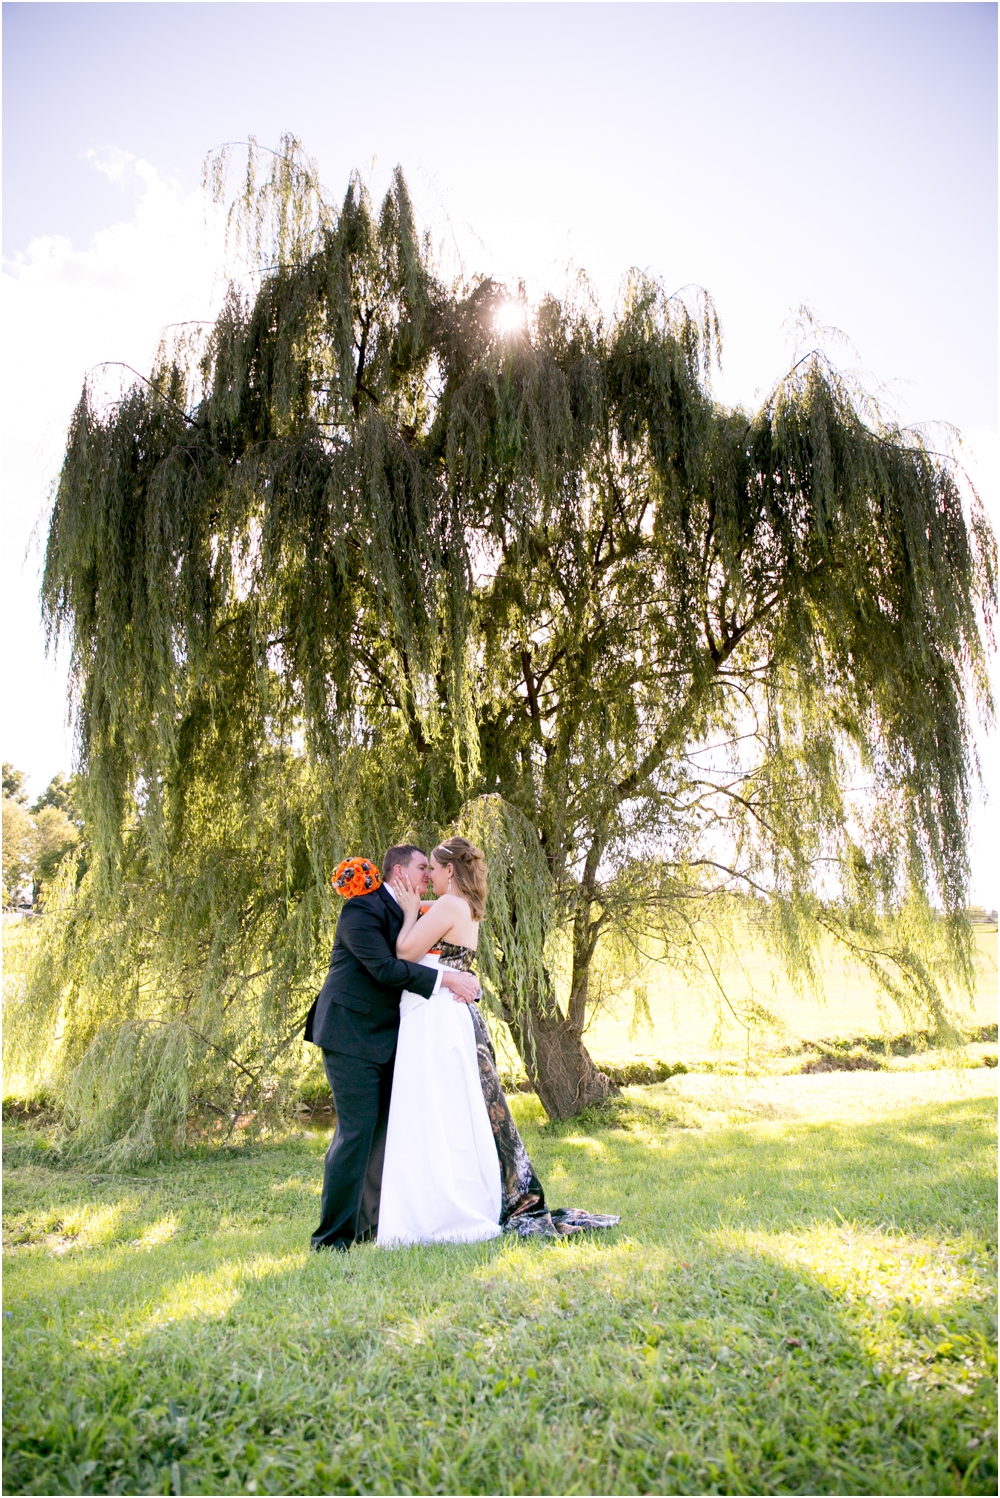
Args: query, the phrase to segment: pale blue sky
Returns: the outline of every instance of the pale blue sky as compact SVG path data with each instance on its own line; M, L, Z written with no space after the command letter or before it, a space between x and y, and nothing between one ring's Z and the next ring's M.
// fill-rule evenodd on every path
M608 286L635 262L677 283L695 279L713 291L726 327L755 295L786 310L805 301L859 342L863 356L882 377L917 380L931 403L917 413L977 426L995 420L996 6L989 4L12 4L4 5L4 235L7 255L44 233L82 241L124 211L120 191L96 178L83 153L116 146L193 187L207 147L252 132L267 143L289 128L303 138L332 190L340 191L351 168L376 162L375 181L401 161L426 218L442 227L449 214L485 240L484 262L539 279L571 257Z
M8 3L3 6L5 318L7 322L5 638L23 641L7 690L25 707L6 723L4 754L29 769L35 787L68 762L59 672L43 663L35 621L36 561L20 567L27 535L57 471L62 433L87 366L106 358L147 362L161 324L208 311L212 290L196 192L205 151L225 140L298 134L337 196L356 166L380 189L401 162L423 224L458 243L468 269L525 277L530 292L564 287L569 266L586 268L607 303L632 264L661 275L671 288L696 281L713 294L724 327L722 398L750 402L788 367L787 319L803 303L851 336L864 366L889 383L905 420L948 420L969 433L985 486L996 482L996 6L992 4L644 4ZM996 854L980 855L981 897L996 900Z

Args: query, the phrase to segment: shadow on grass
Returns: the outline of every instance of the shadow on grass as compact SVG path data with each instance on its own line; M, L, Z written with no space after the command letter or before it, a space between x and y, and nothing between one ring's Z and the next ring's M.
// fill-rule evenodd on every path
M938 1493L995 1491L995 1424L990 1392L984 1249L993 1236L989 1188L993 1142L989 1107L972 1099L913 1110L874 1124L785 1124L779 1132L736 1127L695 1133L672 1128L658 1107L631 1106L608 1127L577 1120L557 1131L528 1129L527 1141L552 1202L624 1213L619 1232L550 1244L501 1239L479 1245L308 1257L303 1251L317 1206L321 1151L303 1145L161 1167L160 1178L89 1184L31 1169L24 1189L40 1201L57 1194L62 1215L130 1197L118 1230L140 1241L169 1211L178 1226L173 1239L141 1249L121 1240L56 1256L30 1245L13 1253L9 1283L6 1492L716 1492Z
M932 1323L933 1341L899 1331L898 1303L860 1319L812 1275L766 1256L702 1247L697 1265L668 1250L624 1243L546 1246L517 1243L387 1256L364 1250L355 1261L274 1263L266 1273L229 1260L216 1271L233 1277L238 1293L226 1311L148 1327L125 1347L77 1349L74 1359L38 1338L9 1393L6 1492L376 1493L417 1492L988 1493L995 1482L988 1389L970 1400L968 1346L954 1325L971 1306L956 1302L947 1329Z

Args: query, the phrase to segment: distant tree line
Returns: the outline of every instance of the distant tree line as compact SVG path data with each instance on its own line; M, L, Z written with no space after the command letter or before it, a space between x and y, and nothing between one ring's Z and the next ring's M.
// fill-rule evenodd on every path
M66 855L80 847L83 822L77 799L78 786L75 777L56 774L42 794L30 805L24 786L25 774L9 763L3 762L2 834L3 904L6 908L18 903L41 906L46 886L56 874Z

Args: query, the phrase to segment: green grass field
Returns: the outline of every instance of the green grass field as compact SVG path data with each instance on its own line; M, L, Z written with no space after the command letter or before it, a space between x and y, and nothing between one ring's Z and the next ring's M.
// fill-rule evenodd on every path
M603 1237L540 1243L501 1239L484 1245L310 1256L304 1248L316 1217L324 1137L299 1131L272 1145L208 1151L117 1179L59 1168L24 1125L8 1130L5 1305L6 1493L996 1493L995 1184L996 1071L984 1067L797 1076L680 1076L655 1087L634 1089L604 1117L545 1127L533 1096L514 1098L527 1143L554 1203L621 1212L623 1227Z
M881 1005L874 984L866 974L847 962L832 943L827 944L822 961L824 993L794 992L767 952L749 941L739 958L724 963L720 975L738 1010L744 999L754 997L771 1009L778 1022L777 1028L755 1029L751 1035L751 1057L764 1062L796 1040L905 1031L905 1022L893 1005ZM585 1038L591 1054L600 1061L619 1062L636 1059L694 1062L746 1059L747 1034L712 990L694 987L681 974L653 965L647 980L652 1029L644 1025L630 1034L632 1005L627 996L596 1013ZM977 929L978 983L973 1001L955 1004L959 1023L970 1028L998 1022L997 939L996 929Z

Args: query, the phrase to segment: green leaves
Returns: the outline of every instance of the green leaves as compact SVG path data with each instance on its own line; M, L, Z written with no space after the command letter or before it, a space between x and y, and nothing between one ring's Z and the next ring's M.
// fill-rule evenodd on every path
M100 410L86 389L73 421L51 522L42 601L51 635L68 634L95 890L126 927L141 919L150 987L172 993L176 972L221 974L214 929L235 933L233 972L281 971L286 994L251 1046L277 1046L291 1017L289 973L315 964L332 916L323 884L331 859L458 825L494 852L488 979L507 1005L552 1008L553 984L542 958L551 931L573 932L568 1023L582 1031L590 966L601 944L632 941L649 887L679 962L699 948L691 929L726 896L752 897L791 961L804 973L820 909L837 909L827 928L852 932L934 900L952 913L953 967L962 972L967 829L974 774L967 704L991 712L984 649L996 604L996 544L975 499L967 510L951 463L890 422L819 353L801 359L757 413L722 409L708 387L720 335L711 300L632 274L613 319L579 296L534 307L486 276L448 287L437 275L399 171L378 211L356 175L337 209L291 137L269 154L250 141L243 185L231 196L225 150L208 165L216 198L230 197L232 234L260 271L253 294L232 293L198 356L178 346L115 406ZM940 982L902 940L879 966L889 990L942 1012ZM498 316L516 299L524 322Z
M496 1013L526 1011L530 995L545 996L549 981L546 969L546 943L552 931L555 912L551 876L534 826L518 809L495 794L478 797L463 806L456 823L456 830L482 848L486 855L490 883L488 907L478 954L478 967L488 992L492 990Z

